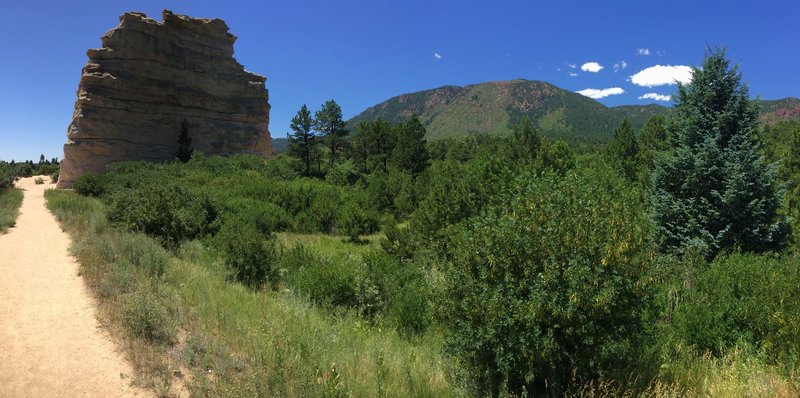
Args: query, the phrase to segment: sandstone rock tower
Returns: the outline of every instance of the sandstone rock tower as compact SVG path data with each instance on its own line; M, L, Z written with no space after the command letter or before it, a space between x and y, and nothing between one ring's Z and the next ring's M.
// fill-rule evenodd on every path
M101 36L102 48L87 50L89 60L82 72L72 121L68 129L58 188L68 188L81 175L87 172L104 172L109 163L126 160L167 161L175 158L183 122L187 121L193 148L208 155L245 153L268 157L272 153L268 125L270 107L264 77L247 71L233 57L233 47L236 37L228 32L228 26L220 19L197 19L164 10L162 22L158 22L141 13L127 13L121 16L120 25Z

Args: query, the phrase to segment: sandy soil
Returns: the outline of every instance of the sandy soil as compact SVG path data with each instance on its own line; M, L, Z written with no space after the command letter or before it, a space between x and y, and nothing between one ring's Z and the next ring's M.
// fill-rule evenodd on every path
M78 273L78 265L68 252L70 240L67 234L61 231L54 216L46 209L43 194L45 189L54 187L46 176L44 185L35 185L33 178L20 180L16 185L24 190L24 198L16 227L0 237L0 397L107 397L150 396L147 392L131 387L132 369L96 320L93 301Z

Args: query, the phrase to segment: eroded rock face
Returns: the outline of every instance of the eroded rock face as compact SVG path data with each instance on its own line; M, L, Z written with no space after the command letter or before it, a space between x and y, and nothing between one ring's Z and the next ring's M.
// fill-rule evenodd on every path
M236 37L228 32L228 26L220 19L196 19L164 10L162 22L158 22L140 13L127 13L121 16L119 25L102 36L102 48L88 50L89 61L82 72L72 121L68 129L58 186L67 189L81 175L87 172L104 172L110 163L126 160L167 161L175 158L182 124L186 119L193 148L208 155L244 153L268 157L272 153L268 125L270 108L264 77L246 71L233 57L233 47Z

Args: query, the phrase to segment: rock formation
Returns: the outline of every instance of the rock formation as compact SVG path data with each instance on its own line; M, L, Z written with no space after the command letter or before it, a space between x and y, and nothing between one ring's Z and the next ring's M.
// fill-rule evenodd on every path
M265 77L248 72L233 57L233 47L236 37L228 32L228 26L220 19L197 19L164 10L162 22L158 22L141 13L127 13L121 16L119 25L102 36L102 48L88 50L89 61L82 71L72 121L68 129L58 188L70 187L79 176L87 172L104 172L110 163L127 160L166 161L174 159L178 151L178 142L185 120L193 149L209 155L245 153L268 157L272 151L268 128L269 112L268 93L265 87Z

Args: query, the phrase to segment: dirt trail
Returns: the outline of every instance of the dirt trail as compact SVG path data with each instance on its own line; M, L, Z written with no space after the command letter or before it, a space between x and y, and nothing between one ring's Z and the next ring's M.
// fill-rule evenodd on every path
M44 185L35 185L33 177L21 180L16 185L25 190L17 225L5 235L0 235L0 397L142 397L151 395L144 391L130 387L132 369L96 320L94 303L78 273L78 264L69 254L70 239L60 228L54 216L46 209L43 194L45 189L54 187L46 176Z

